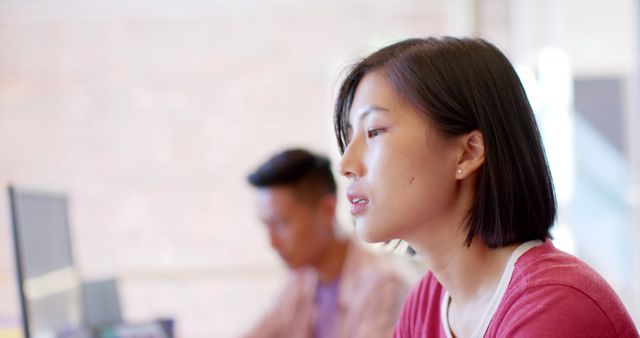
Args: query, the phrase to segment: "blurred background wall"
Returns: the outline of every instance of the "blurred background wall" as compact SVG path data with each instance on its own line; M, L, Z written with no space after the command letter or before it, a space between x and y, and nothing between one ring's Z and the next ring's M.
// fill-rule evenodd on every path
M243 331L268 307L283 280L283 268L269 247L264 230L255 217L252 192L244 176L271 153L287 146L303 146L339 158L332 130L332 103L341 71L357 57L401 38L432 35L477 35L492 41L508 54L521 73L541 124L559 193L561 210L556 236L560 246L588 260L612 282L638 321L640 317L640 251L640 153L638 105L638 2L633 0L587 1L482 0L318 1L265 0L213 1L28 1L6 0L0 3L0 188L9 184L67 194L73 250L82 279L118 278L124 317L132 321L173 316L180 337L235 337ZM7 195L0 193L0 330L19 326ZM339 216L346 228L350 225L344 203Z

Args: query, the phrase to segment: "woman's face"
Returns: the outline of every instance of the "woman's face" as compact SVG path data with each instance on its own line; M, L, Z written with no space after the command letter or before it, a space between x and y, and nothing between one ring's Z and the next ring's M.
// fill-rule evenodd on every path
M442 136L432 125L425 115L413 109L397 94L382 72L371 72L362 79L357 88L349 115L349 142L340 164L340 172L350 180L346 195L351 204L351 212L356 221L356 227L359 237L368 242L377 242L398 238L409 241L420 233L435 231L449 222L455 201L456 189L457 154L453 149L454 139Z

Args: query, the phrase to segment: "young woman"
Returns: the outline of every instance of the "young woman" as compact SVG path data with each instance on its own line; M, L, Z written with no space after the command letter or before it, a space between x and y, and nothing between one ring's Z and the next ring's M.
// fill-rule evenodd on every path
M549 230L555 220L556 204L552 181L534 116L519 78L507 59L496 47L481 39L430 38L405 40L377 51L355 65L342 84L336 104L335 129L343 156L340 171L351 181L347 193L359 236L370 243L398 238L409 242L425 261L430 270L407 298L393 337L638 337L638 332L620 300L604 279L582 261L555 248L549 238Z

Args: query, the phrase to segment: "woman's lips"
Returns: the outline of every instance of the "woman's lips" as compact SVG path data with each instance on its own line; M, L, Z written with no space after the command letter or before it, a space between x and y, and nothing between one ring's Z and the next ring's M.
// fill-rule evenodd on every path
M364 196L352 193L348 193L347 198L351 204L350 214L355 215L363 211L369 204L369 199Z

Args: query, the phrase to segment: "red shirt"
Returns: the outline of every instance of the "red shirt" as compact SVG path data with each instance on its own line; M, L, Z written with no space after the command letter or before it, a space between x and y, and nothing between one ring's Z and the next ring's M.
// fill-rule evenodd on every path
M516 261L511 279L495 313L492 318L483 337L640 337L628 313L619 298L603 278L585 263L574 257L555 248L549 240L541 245L529 249ZM394 331L394 338L428 338L446 337L441 316L441 302L446 292L430 271L411 292L406 299L402 312Z

